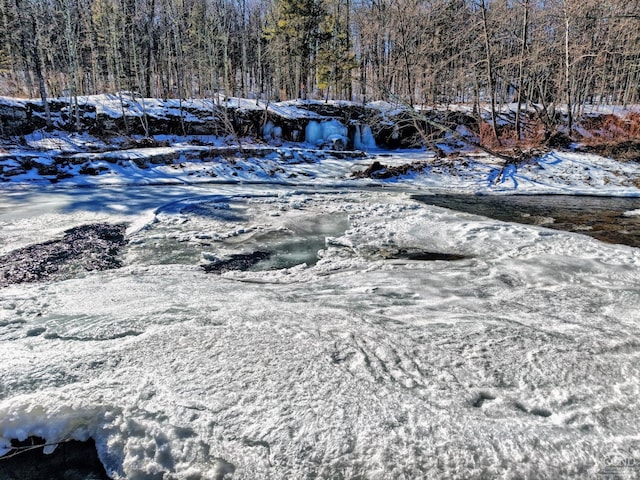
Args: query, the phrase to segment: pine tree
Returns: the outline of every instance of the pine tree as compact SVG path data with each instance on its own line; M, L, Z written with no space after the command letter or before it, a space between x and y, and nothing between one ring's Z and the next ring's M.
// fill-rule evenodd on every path
M314 80L313 64L317 53L317 45L320 35L320 25L325 12L321 0L279 0L275 2L274 10L265 29L265 38L267 39L269 52L276 71L277 86L281 91L281 96L288 98L305 98L307 90Z
M351 43L349 31L349 20L350 6L349 1L335 0L325 2L325 15L319 27L319 44L316 62L317 80L317 86L321 92L325 90L327 98L330 93L335 97L351 99L351 73L357 66Z

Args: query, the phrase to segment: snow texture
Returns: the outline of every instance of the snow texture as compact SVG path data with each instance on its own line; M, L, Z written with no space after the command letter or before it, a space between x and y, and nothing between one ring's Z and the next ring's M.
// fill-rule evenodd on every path
M288 187L216 185L43 191L15 189L2 194L2 240L13 245L51 237L64 227L96 221L133 222L124 268L56 282L13 286L0 290L0 386L0 447L7 451L10 439L38 435L50 442L93 437L108 473L115 478L141 479L294 478L595 478L607 471L614 455L627 461L618 471L622 478L635 478L640 444L639 362L640 251L629 247L607 245L583 236L500 222L420 204L401 193L357 191L342 194L296 191ZM197 266L207 252L241 252L258 244L268 249L274 236L315 225L318 218L349 218L344 234L330 226L318 263L276 270L206 274ZM413 248L462 256L462 261L391 260L387 252Z
M409 193L459 192L480 194L549 193L638 196L639 164L555 150L528 164L503 169L501 161L481 154L442 161L423 151L379 152L357 160L288 144L234 156L222 142L201 147L188 144L191 139L172 137L168 147L91 153L89 146L105 147L92 137L38 132L0 155L5 172L35 159L50 166L57 151L69 155L68 174L54 185L36 167L11 177L0 189L0 253L61 237L66 229L90 223L127 223L127 246L120 269L79 274L62 280L8 286L0 290L0 453L9 452L11 440L39 436L51 443L93 437L108 474L115 479L148 480L319 478L413 479L418 478L479 479L638 478L640 474L640 250L543 228L502 222L427 205L411 200ZM301 262L207 275L201 264L230 255L292 248L314 250L289 253ZM361 179L351 176L376 160L390 167L415 163L422 167L391 179ZM346 137L344 126L320 120L309 111L308 143ZM95 100L106 114L120 112L122 96L104 96ZM410 251L427 252L458 260L419 261L395 254ZM260 102L223 99L246 108L265 108ZM84 161L101 172L96 175L79 174ZM358 142L372 147L370 135L362 128ZM264 138L278 137L274 127L265 125ZM168 108L145 99L143 109ZM269 105L288 113L293 105ZM141 101L129 98L133 110Z

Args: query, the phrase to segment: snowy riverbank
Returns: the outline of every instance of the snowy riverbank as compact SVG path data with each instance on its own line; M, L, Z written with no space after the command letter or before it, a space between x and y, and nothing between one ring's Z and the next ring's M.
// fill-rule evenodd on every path
M369 150L364 156L323 150L312 144L247 145L243 150L214 138L163 136L150 148L106 147L94 136L36 132L0 154L0 255L60 238L71 228L89 224L126 224L125 245L114 270L90 271L72 263L45 281L7 285L0 294L0 454L11 451L11 441L39 437L50 443L94 438L99 458L113 479L418 478L476 479L495 478L555 479L560 478L637 478L640 461L640 343L640 250L534 225L519 225L437 207L414 200L411 194L570 194L639 197L640 163L554 149L517 166L473 151L442 158L422 150L396 151ZM204 266L246 254L256 262L245 269L206 273ZM359 178L375 162L396 174ZM630 223L638 216L635 208L623 212Z
M227 144L217 138L161 136L152 140L161 146L131 149L119 144L116 149L107 149L98 139L85 135L38 133L25 138L27 146L7 148L0 156L0 177L5 188L18 185L100 186L160 184L251 183L279 184L293 186L397 186L408 189L425 189L433 191L486 194L570 194L632 196L640 196L640 163L633 161L619 161L592 154L551 150L523 163L504 166L504 161L487 155L467 151L449 158L440 158L431 152L420 150L383 151L374 148L366 152L338 152L316 149L313 145L286 143L278 146L247 144ZM396 168L396 172L383 178L357 178L356 174L364 171L376 161L384 168Z
M99 221L131 221L130 246L122 269L84 274L64 281L17 285L0 290L0 346L2 350L0 428L5 449L10 439L40 436L51 442L92 437L108 473L115 478L215 479L231 473L233 478L342 477L393 478L598 478L618 458L638 462L638 362L640 255L638 249L604 244L584 236L501 222L420 204L400 193L366 192L314 194L277 187L204 185L3 194L3 242L30 243L63 227ZM241 252L246 245L271 245L284 231L296 236L319 218L338 218L349 217L346 231L329 236L317 265L208 275L198 268L205 252ZM417 249L460 256L456 261L419 261L393 255ZM637 471L626 464L620 478L633 478Z

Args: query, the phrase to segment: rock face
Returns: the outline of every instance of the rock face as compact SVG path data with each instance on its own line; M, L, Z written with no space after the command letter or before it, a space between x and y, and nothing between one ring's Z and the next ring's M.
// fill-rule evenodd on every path
M309 101L274 103L241 101L222 103L149 99L143 100L129 96L114 104L115 99L100 96L84 98L76 113L68 101L49 99L49 106L53 128L61 130L80 130L99 137L122 135L210 135L263 138L267 132L276 140L305 142L305 131L309 123L336 120L346 127L347 133L338 144L341 148L351 149L358 145L358 132L365 125L369 128L378 146L385 148L406 148L421 145L427 137L431 139L442 138L444 134L423 121L416 120L408 108L396 105L364 105L347 102L331 103ZM46 126L44 109L40 100L16 100L0 98L0 137L27 135ZM460 123L470 126L476 122L473 118L460 113L432 111L425 114L454 129ZM335 140L328 147L337 148ZM107 107L100 101L111 102Z
M20 105L6 104L0 103L0 136L9 136L20 132L24 130L24 126L28 123L27 109Z
M44 440L37 437L31 437L21 442L13 441L12 446L15 450L4 457L0 457L0 478L10 480L57 480L61 479L70 480L110 480L99 460L92 438L85 442L71 441L59 444L52 453L47 454L43 452Z
M0 257L0 288L13 284L20 283L69 278L81 272L118 268L122 265L117 257L121 249L126 243L124 235L126 225L93 224L76 227L66 231L63 238L25 247L14 251Z
M416 162L394 166L390 166L382 164L378 161L374 161L368 168L363 171L354 173L352 177L357 178L388 179L413 173L418 173L424 170L428 164L425 162Z

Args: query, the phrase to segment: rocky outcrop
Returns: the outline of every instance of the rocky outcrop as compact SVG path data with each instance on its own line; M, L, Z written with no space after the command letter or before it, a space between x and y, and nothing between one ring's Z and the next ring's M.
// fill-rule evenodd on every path
M261 251L255 251L250 253L234 254L221 258L210 258L208 262L202 265L202 267L206 273L223 273L229 271L240 270L242 271L247 270L259 262L270 257L272 253Z
M407 148L423 144L426 138L432 139L444 137L444 133L433 128L426 122L417 119L414 113L402 106L386 104L358 104L350 102L331 102L309 101L274 103L245 101L240 99L219 103L204 100L183 102L174 100L141 99L131 95L85 97L77 107L67 100L49 99L49 107L53 128L61 130L81 130L99 137L136 134L146 137L159 134L176 135L207 135L262 138L269 123L271 131L277 131L276 140L305 142L305 131L310 121L319 122L337 120L347 128L348 133L339 145L347 149L354 149L358 128L368 124L378 146L388 148ZM40 101L0 98L0 136L5 138L27 135L46 126L45 109ZM471 127L475 119L458 113L433 111L425 114L452 128L462 123Z
M383 179L393 178L410 174L423 172L428 165L426 162L414 162L406 164L394 166L390 166L382 164L378 161L373 161L367 169L358 172L354 172L352 176L355 178L360 178Z
M70 278L82 272L117 268L121 266L118 256L121 249L126 243L124 236L125 225L93 224L76 227L66 231L63 238L25 247L14 251L0 257L0 288L13 284L58 279Z

